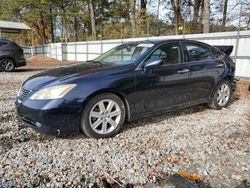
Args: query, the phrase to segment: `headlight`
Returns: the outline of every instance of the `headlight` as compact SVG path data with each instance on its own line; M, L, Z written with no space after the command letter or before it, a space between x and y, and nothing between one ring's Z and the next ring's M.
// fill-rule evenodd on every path
M77 85L75 84L68 84L64 85L59 85L46 88L40 90L33 94L30 98L31 99L36 100L40 100L57 99L62 98L71 90Z

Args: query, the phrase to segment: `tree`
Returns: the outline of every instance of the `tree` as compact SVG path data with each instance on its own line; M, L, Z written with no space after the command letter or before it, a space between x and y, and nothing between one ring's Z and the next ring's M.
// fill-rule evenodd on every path
M182 17L181 10L181 5L180 0L171 0L171 4L174 12L174 16L175 28L176 36L179 33L178 28L180 25L181 24L185 23L184 22L183 15Z
M132 30L132 37L136 37L136 28L135 13L135 1L134 0L130 0L130 15Z
M146 0L140 0L140 20L141 18L142 22L145 22L145 18L146 20L145 16L146 16L147 2Z
M228 4L228 0L225 0L224 3L223 14L222 25L222 29L220 30L225 31L225 27L227 16L227 10Z
M204 5L203 20L203 33L209 33L209 27L210 11L209 9L210 5L210 0L204 0Z
M139 20L138 18L139 23L137 24L138 25L136 26L140 28L137 28L137 30L140 31L136 34L143 35L144 35L147 25L147 1L145 0L140 0L139 15Z
M91 0L89 0L89 4L90 16L91 22L92 36L93 40L96 40L96 26L95 19L94 8L93 1Z
M237 10L241 4L243 4L241 18L241 28L248 29L250 25L249 12L249 0L235 1L234 6L229 5L229 0L220 0L218 1L212 0L182 0L97 0L13 0L0 0L0 20L19 21L27 23L33 30L34 41L38 44L44 44L57 41L64 42L86 40L121 38L121 27L123 37L127 37L165 35L186 33L190 33L212 32L236 30L237 28L236 24L239 17ZM160 3L160 14L157 14L157 9L156 2ZM23 40L27 41L30 40L30 36ZM223 15L217 13L220 11ZM122 20L122 28L120 22Z

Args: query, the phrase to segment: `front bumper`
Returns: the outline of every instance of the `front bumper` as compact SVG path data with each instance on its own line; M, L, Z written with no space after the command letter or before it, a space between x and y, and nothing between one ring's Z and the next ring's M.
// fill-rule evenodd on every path
M51 100L45 100L41 101L31 100L27 99L22 102L16 99L16 108L17 114L20 120L26 125L32 128L41 133L57 135L67 134L72 133L79 132L81 112L81 107L80 103L70 102L63 99Z

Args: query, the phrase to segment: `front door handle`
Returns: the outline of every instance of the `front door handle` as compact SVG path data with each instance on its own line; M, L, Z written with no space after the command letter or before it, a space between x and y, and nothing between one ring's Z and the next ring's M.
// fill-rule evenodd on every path
M179 74L181 74L189 72L189 69L183 69L176 72Z

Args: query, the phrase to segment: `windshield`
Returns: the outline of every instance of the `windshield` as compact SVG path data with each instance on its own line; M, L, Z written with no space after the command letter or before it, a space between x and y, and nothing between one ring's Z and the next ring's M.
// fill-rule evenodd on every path
M124 65L133 63L136 59L137 59L143 54L150 48L154 45L152 44L141 43L139 44L126 44L118 46L112 49L100 56L93 60L103 63L107 63L120 64Z

